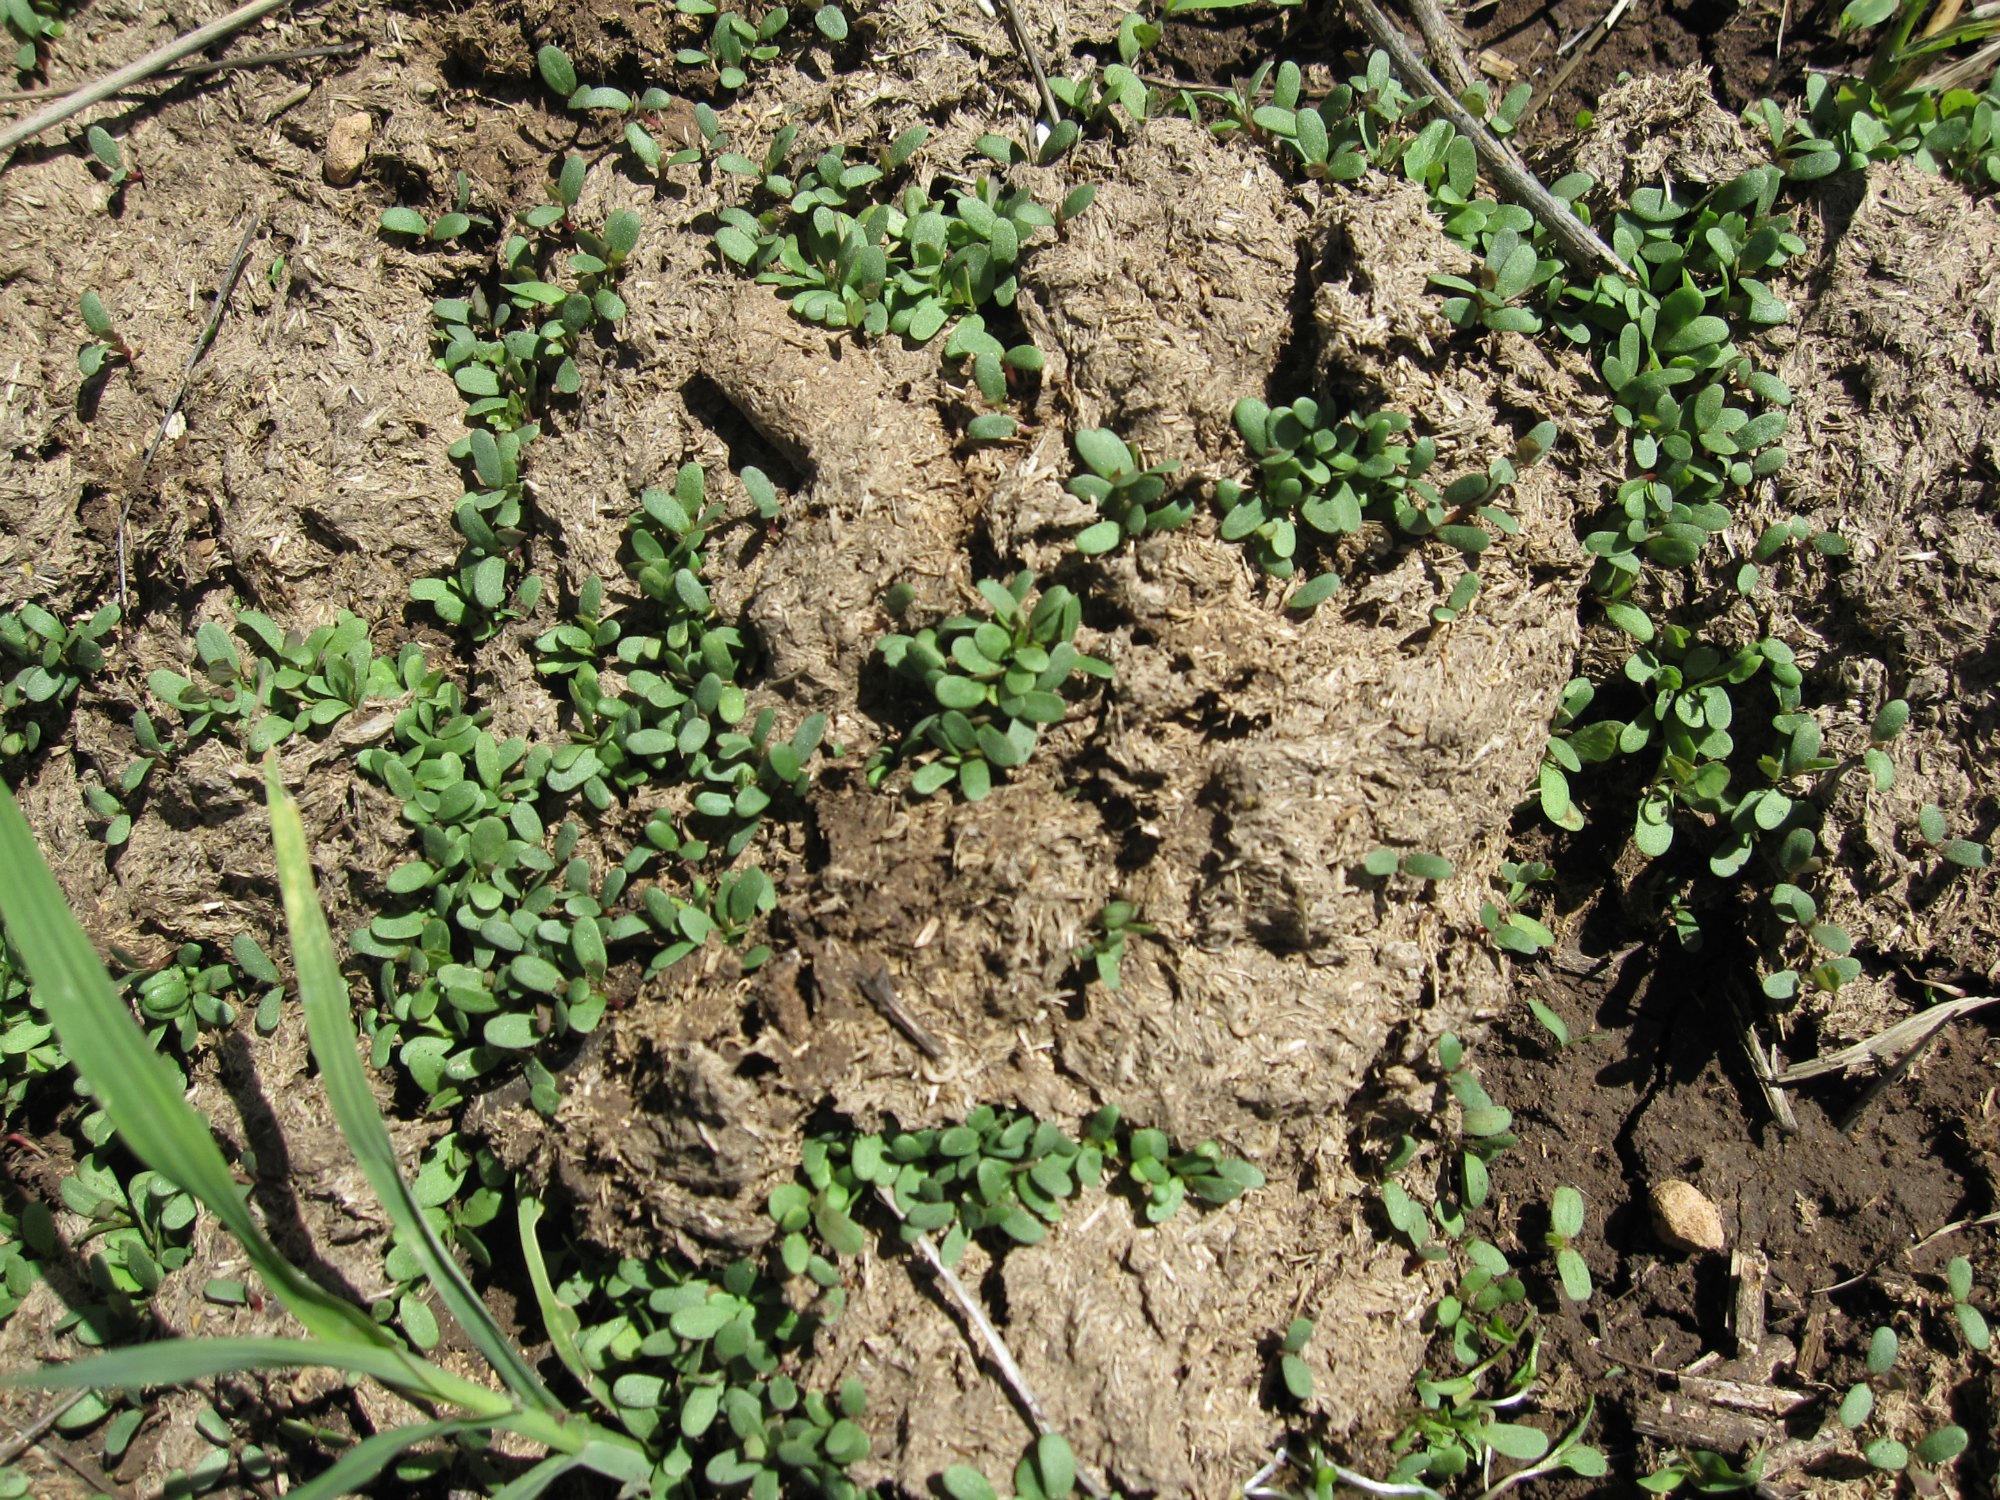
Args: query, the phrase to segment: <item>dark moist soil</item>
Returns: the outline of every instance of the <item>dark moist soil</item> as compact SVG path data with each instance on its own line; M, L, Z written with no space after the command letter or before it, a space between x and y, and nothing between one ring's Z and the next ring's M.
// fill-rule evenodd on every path
M1762 97L1791 98L1810 69L1848 68L1861 52L1834 30L1840 7L1829 0L1812 7L1758 0L1739 5L1723 0L1634 0L1618 23L1539 107L1525 135L1537 144L1569 132L1579 110L1590 108L1623 77L1664 74L1695 65L1710 68L1717 102L1733 112ZM1581 33L1593 32L1610 8L1607 0L1502 0L1466 8L1464 23L1469 58L1503 88L1527 80L1541 96L1576 51L1558 51ZM1574 45L1589 47L1587 34Z
M1798 1132L1776 1127L1751 1076L1716 974L1690 963L1655 963L1641 950L1587 978L1547 967L1524 973L1522 989L1563 1016L1573 1041L1562 1050L1524 1013L1491 1038L1479 1069L1493 1097L1514 1110L1523 1145L1494 1163L1495 1223L1530 1256L1546 1231L1546 1207L1558 1185L1575 1186L1585 1198L1594 1296L1580 1307L1544 1286L1546 1370L1573 1371L1605 1420L1598 1441L1611 1455L1629 1457L1640 1428L1659 1427L1661 1401L1705 1350L1729 1357L1718 1373L1813 1394L1769 1440L1814 1434L1850 1383L1864 1377L1862 1353L1874 1326L1894 1326L1905 1345L1898 1372L1916 1391L1964 1351L1943 1292L1943 1266L1954 1254L1970 1258L1977 1286L1992 1286L2000 1265L1989 1229L1974 1229L1911 1248L1949 1225L1994 1212L2000 1171L2000 1120L1994 1090L2000 1040L1978 1024L1947 1029L1911 1073L1870 1099L1871 1082L1829 1079L1792 1091ZM1718 1206L1729 1239L1726 1253L1690 1255L1668 1247L1651 1225L1649 1187L1675 1177L1694 1184ZM1996 1390L1991 1362L1976 1355L1954 1376L1958 1404L1949 1417L1971 1433L1994 1431ZM1736 1273L1759 1254L1766 1260L1762 1355L1747 1349L1735 1331ZM1993 1494L1997 1454L1977 1439L1957 1474L1963 1495ZM1596 1484L1574 1479L1538 1482L1537 1496L1627 1495L1642 1469ZM1785 1480L1816 1496L1850 1476L1837 1461ZM1701 1413L1721 1451L1742 1434L1742 1412ZM1934 1411L1914 1436L1946 1419Z

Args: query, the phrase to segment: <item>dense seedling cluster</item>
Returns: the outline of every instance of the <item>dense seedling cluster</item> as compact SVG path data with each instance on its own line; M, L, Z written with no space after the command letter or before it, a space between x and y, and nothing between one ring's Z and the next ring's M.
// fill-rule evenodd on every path
M1276 408L1246 397L1235 408L1234 421L1259 468L1254 489L1226 480L1216 486L1223 539L1244 541L1263 570L1275 578L1291 578L1298 572L1302 547L1311 552L1372 522L1405 537L1438 537L1473 561L1493 543L1493 531L1514 535L1519 525L1495 500L1518 476L1518 467L1536 462L1556 438L1554 424L1542 423L1520 442L1513 458L1496 458L1485 475L1467 475L1440 491L1424 478L1437 458L1430 438L1408 438L1412 419L1395 411L1336 417L1310 397ZM1309 610L1331 596L1341 581L1330 569L1309 579L1289 595L1288 607ZM1477 576L1468 569L1469 584L1455 587L1439 623L1457 617L1477 591Z
M452 456L467 467L470 486L454 508L454 520L466 542L453 572L413 583L411 596L430 605L444 622L480 641L491 637L506 620L529 614L540 599L541 581L533 576L515 585L509 569L534 526L520 470L523 453L541 432L538 419L556 399L574 396L582 387L578 354L586 337L615 329L627 310L614 285L639 238L641 218L630 210L613 211L599 231L579 226L573 215L588 172L584 157L568 155L554 178L552 200L523 213L497 249L497 271L461 296L438 299L432 310L439 366L451 375L465 402L469 434L452 447ZM470 227L451 223L453 235Z
M1248 1163L1224 1156L1213 1142L1176 1153L1162 1131L1126 1127L1116 1106L1106 1106L1087 1120L1080 1139L1030 1115L981 1106L956 1126L815 1137L806 1145L799 1181L774 1191L768 1207L783 1236L779 1252L788 1272L825 1278L815 1271L812 1235L846 1257L859 1254L867 1241L861 1226L887 1209L897 1237L907 1244L921 1234L942 1234L938 1252L946 1265L956 1265L973 1238L986 1234L998 1245L1039 1243L1080 1191L1120 1179L1143 1198L1145 1220L1158 1225L1176 1213L1190 1194L1201 1203L1219 1206L1264 1183L1262 1174Z
M1034 751L1044 727L1062 722L1069 708L1063 694L1075 677L1109 679L1110 665L1079 652L1073 643L1081 618L1081 601L1064 585L1049 586L1030 606L1035 577L1024 570L1006 584L984 578L976 585L988 609L982 614L962 614L912 634L882 636L877 648L889 670L920 687L937 707L912 725L899 749L886 751L870 765L870 780L878 784L897 761L926 757L912 775L911 786L918 795L929 795L954 783L968 800L980 800L990 792L994 771L1020 767Z
M40 605L28 603L0 615L0 768L41 748L49 718L67 709L85 678L103 670L105 639L120 620L117 605L106 605L85 620L67 625Z
M1804 113L1792 117L1770 100L1759 101L1747 114L1752 126L1764 131L1774 159L1792 181L1813 181L1845 170L1860 171L1870 163L1913 158L1923 170L1987 188L2000 187L2000 74L1981 91L1963 88L1885 92L1863 80L1842 80L1816 73L1806 76Z
M789 294L794 313L809 322L926 343L958 315L1014 305L1020 265L1037 236L1074 216L1090 201L1080 188L1053 212L1024 189L1006 189L998 176L986 174L941 202L913 184L894 197L881 197L887 180L904 166L925 138L921 127L900 135L877 162L849 162L839 147L824 152L793 179L785 165L796 131L788 125L777 133L757 173L762 197L777 200L756 214L739 207L724 209L715 242L723 257Z
M642 597L635 606L609 615L600 579L585 581L572 621L545 633L535 641L538 671L563 680L576 716L570 741L588 751L577 763L589 768L579 787L594 808L609 808L613 797L651 782L678 781L692 787L690 821L678 830L670 816L656 815L645 834L654 848L699 861L715 846L732 859L746 846L773 800L801 795L825 729L825 715L810 715L786 738L774 738L775 713L766 708L749 723L745 688L750 653L742 632L718 619L702 576L708 540L725 509L707 498L705 475L697 464L683 465L672 489L646 489L627 531L628 570ZM747 467L740 477L762 515L776 513L777 496L762 472Z

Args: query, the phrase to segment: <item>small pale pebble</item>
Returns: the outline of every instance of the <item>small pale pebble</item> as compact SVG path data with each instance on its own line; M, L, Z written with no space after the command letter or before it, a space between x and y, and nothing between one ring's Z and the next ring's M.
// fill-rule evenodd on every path
M355 183L367 159L369 143L375 128L373 116L364 111L345 115L334 122L328 133L323 160L323 177L330 186L345 187Z
M1714 1203L1692 1184L1677 1178L1654 1183L1649 1194L1653 1228L1660 1239L1672 1247L1689 1252L1721 1252L1726 1246L1726 1234L1720 1213Z

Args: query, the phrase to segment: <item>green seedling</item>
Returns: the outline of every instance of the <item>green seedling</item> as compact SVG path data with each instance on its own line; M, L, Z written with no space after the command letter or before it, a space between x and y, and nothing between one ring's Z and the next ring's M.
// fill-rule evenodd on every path
M471 211L471 183L466 173L456 173L454 207L433 218L426 218L418 209L402 206L391 207L382 213L379 224L384 233L405 237L434 245L446 245L477 228L491 230L494 222L488 217Z
M1093 70L1079 77L1051 77L1048 81L1053 96L1074 118L1058 123L1073 127L1091 128L1116 122L1121 114L1128 133L1143 124L1152 111L1153 102L1150 90L1138 73L1127 63L1123 62ZM1074 133L1051 153L1044 146L1044 160L1052 160L1074 142ZM1140 28L1121 26L1121 41L1129 34L1136 42Z
M1315 1325L1311 1319L1301 1317L1292 1321L1284 1336L1278 1361L1279 1380L1287 1396L1294 1402L1303 1403L1311 1399L1314 1389L1314 1378L1311 1370L1302 1357L1303 1350L1315 1332Z
M1277 409L1247 397L1235 406L1234 423L1258 462L1259 482L1254 490L1227 479L1216 486L1223 539L1244 541L1265 573L1288 580L1298 571L1302 550L1321 549L1371 523L1411 538L1436 536L1473 561L1492 544L1495 532L1510 536L1519 524L1494 501L1556 440L1554 424L1543 423L1520 441L1513 456L1494 459L1485 475L1468 475L1439 491L1423 477L1436 461L1435 444L1428 438L1406 439L1411 418L1393 410L1332 420L1318 402L1307 398ZM1330 570L1308 580L1289 595L1287 607L1311 610L1337 590L1340 578ZM1443 624L1461 613L1477 588L1477 574L1469 573L1434 617Z
M1515 1143L1510 1112L1495 1104L1476 1076L1458 1039L1448 1033L1437 1042L1437 1057L1447 1095L1458 1105L1457 1129L1447 1145L1430 1203L1421 1202L1392 1175L1382 1183L1382 1203L1390 1223L1423 1259L1452 1263L1458 1272L1449 1292L1439 1299L1429 1319L1439 1364L1420 1373L1415 1386L1418 1405L1390 1447L1397 1460L1386 1479L1391 1485L1430 1486L1482 1471L1497 1456L1527 1465L1502 1483L1566 1470L1585 1477L1602 1477L1609 1467L1601 1451L1582 1441L1592 1416L1590 1407L1554 1440L1541 1428L1510 1420L1540 1384L1540 1340L1524 1284L1504 1252L1472 1230L1472 1216L1485 1210L1491 1195L1488 1162ZM1582 1199L1565 1186L1552 1204L1550 1246L1557 1251L1558 1272L1573 1298L1589 1295L1588 1276L1570 1242L1582 1231ZM1422 1148L1408 1136L1390 1164L1392 1173L1409 1164ZM1362 1478L1334 1465L1338 1476L1343 1483Z
M1971 1264L1964 1256L1956 1256L1947 1263L1946 1284L1952 1307L1953 1317L1966 1344L1974 1350L1983 1353L1991 1346L1991 1332L1987 1319L1972 1302L1973 1281Z
M1925 804L1919 811L1917 836L1923 844L1937 854L1949 865L1964 869L1985 869L1991 864L1991 851L1987 844L1950 837L1948 821L1940 808L1934 804Z
M1531 308L1520 305L1522 299L1548 284L1563 270L1560 259L1540 256L1534 243L1512 227L1499 229L1488 246L1475 281L1452 275L1433 275L1432 284L1462 294L1445 300L1443 310L1447 319L1460 326L1477 325L1494 332L1537 333L1542 329L1542 317Z
M1069 708L1063 694L1073 677L1111 678L1111 666L1077 651L1073 643L1081 618L1081 603L1064 585L1051 586L1030 606L1035 577L1024 570L1006 585L985 578L976 585L988 612L960 615L911 635L882 636L876 646L889 670L922 688L938 708L911 727L899 748L878 758L869 769L870 784L878 786L896 761L932 753L912 776L912 790L925 797L954 783L968 800L980 800L990 793L994 771L1018 768L1031 756L1044 727L1062 722Z
M1589 1299L1592 1289L1590 1273L1581 1255L1573 1246L1583 1231L1584 1208L1582 1196L1575 1188L1565 1185L1555 1189L1550 1208L1550 1227L1546 1238L1548 1246L1554 1253L1559 1278L1565 1293L1572 1301L1583 1302Z
M62 1069L67 1062L55 1037L55 1030L29 981L18 956L0 931L0 1038L6 1039L0 1047L0 1108L9 1119L18 1118L20 1109L39 1080ZM0 1275L0 1282L17 1298L13 1280ZM10 1231L18 1242L20 1234Z
M144 174L136 164L127 162L123 149L115 138L101 126L93 125L86 130L86 145L95 164L103 172L106 183L113 191L114 199L127 183L144 183Z
M946 360L956 365L968 361L974 386L984 404L995 409L1006 405L1010 397L1009 376L1038 374L1044 366L1044 356L1032 345L1005 346L987 330L984 317L976 313L963 316L952 328L945 345ZM1013 436L1017 425L1013 417L996 411L975 416L968 425L967 436L975 440L996 440Z
M0 615L0 682L0 766L36 751L42 745L46 718L74 700L84 678L103 670L105 640L120 621L118 606L106 605L86 620L67 626L42 606L27 603Z
M1096 504L1106 518L1084 529L1075 539L1076 549L1087 556L1106 553L1126 541L1182 527L1193 517L1193 502L1189 499L1163 501L1172 474L1180 467L1176 460L1149 466L1121 439L1107 429L1085 428L1075 433L1076 452L1088 470L1069 480L1066 487L1071 494Z
M1542 923L1516 909L1534 885L1551 881L1554 871L1543 861L1509 862L1500 865L1498 881L1504 892L1502 904L1491 901L1481 902L1480 921L1496 947L1522 957L1531 957L1555 943L1554 934ZM1552 1026L1541 1013L1545 1006L1536 1014L1557 1038L1559 1046L1567 1043L1567 1033L1558 1022ZM1531 1006L1540 1006L1540 1002L1531 1001Z
M1012 1481L1015 1500L1065 1500L1077 1492L1078 1482L1075 1458L1069 1442L1058 1433L1046 1433L1031 1444L1015 1468ZM981 1472L967 1465L952 1465L939 1476L938 1483L949 1500L999 1500L997 1491Z
M1912 1447L1886 1432L1868 1430L1877 1410L1873 1381L1890 1378L1900 1351L1899 1340L1891 1327L1879 1326L1872 1333L1865 1362L1868 1379L1850 1384L1835 1413L1841 1426L1855 1433L1864 1459L1877 1471L1902 1472L1914 1462L1924 1469L1936 1468L1957 1458L1970 1444L1965 1429L1949 1424L1930 1432Z
M344 609L333 625L319 627L306 636L284 631L260 611L244 610L235 618L236 633L248 648L248 657L219 623L206 622L198 628L195 642L199 668L191 675L156 669L146 679L153 695L182 713L190 740L225 727L240 735L253 755L284 743L295 735L326 729L370 702L403 697L426 673L420 649L412 643L394 660L375 656L366 623ZM148 719L143 730L134 725L149 764L165 753Z
M749 65L766 63L778 57L783 49L780 40L792 21L791 10L778 4L761 11L722 9L712 0L676 0L675 9L681 15L709 23L709 32L701 46L681 48L674 57L680 66L715 68L719 87L732 92L746 86ZM850 32L847 17L836 3L820 5L813 14L814 26L825 40L837 43L845 40ZM574 74L563 57L561 70L553 78L545 61L542 76L559 95L574 89ZM577 104L572 96L570 108L608 107ZM544 55L556 50L544 47Z
M116 365L135 366L138 352L116 328L99 295L94 291L86 291L81 298L80 314L92 340L80 347L77 358L78 369L86 382L96 379Z
M1739 1465L1720 1455L1703 1450L1685 1450L1661 1468L1639 1478L1638 1486L1650 1494L1672 1494L1686 1487L1700 1494L1736 1493L1757 1490L1763 1483L1765 1457L1762 1452L1755 1453Z
M1122 988L1121 966L1130 938L1153 935L1155 928L1138 920L1138 908L1131 902L1116 900L1106 903L1097 916L1098 936L1076 949L1076 957L1090 961L1098 979L1109 992L1116 993Z
M25 75L41 70L50 45L63 36L65 28L63 18L73 7L70 0L9 0L8 4L0 8L0 15L16 44L12 63L18 73Z
M1127 1127L1115 1105L1091 1115L1079 1138L1027 1114L979 1106L959 1125L910 1131L893 1128L865 1136L826 1134L808 1140L798 1181L773 1190L768 1207L780 1233L779 1257L787 1272L831 1287L826 1252L849 1259L865 1249L871 1222L906 1245L925 1234L941 1233L938 1251L946 1266L955 1266L976 1236L999 1252L1009 1245L1037 1244L1081 1190L1118 1178L1142 1199L1145 1221L1158 1225L1174 1215L1191 1195L1200 1203L1218 1207L1263 1184L1263 1175L1247 1162L1224 1156L1213 1141L1176 1153L1162 1131Z
M1387 848L1378 848L1366 855L1360 865L1361 872L1371 879L1384 880L1398 876L1433 884L1451 879L1456 870L1449 860L1437 854L1419 851L1400 852Z

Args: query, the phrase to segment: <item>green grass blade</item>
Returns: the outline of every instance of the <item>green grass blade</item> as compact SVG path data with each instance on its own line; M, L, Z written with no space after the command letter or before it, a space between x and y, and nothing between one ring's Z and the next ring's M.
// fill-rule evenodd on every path
M567 1454L555 1454L544 1460L493 1494L490 1500L534 1500L558 1479L581 1465L582 1461L578 1456Z
M391 1348L315 1339L205 1337L166 1339L0 1377L0 1386L55 1389L171 1386L242 1370L326 1367L354 1375L370 1376L403 1390L428 1386L427 1368L409 1356ZM505 1415L507 1406L497 1393L483 1392L501 1410L491 1415Z
M307 1330L320 1338L387 1346L389 1337L366 1314L309 1281L272 1246L253 1219L205 1120L186 1101L173 1065L155 1052L119 997L90 942L73 915L9 789L0 785L0 916L69 1059L89 1085L121 1137L140 1159L195 1196L240 1243L263 1280Z
M541 1201L522 1192L517 1205L517 1220L521 1249L542 1318L555 1352L574 1377L596 1397L606 1411L617 1411L608 1384L583 1358L574 1340L581 1323L577 1313L556 1298L538 1240L537 1227L544 1211Z
M275 756L266 755L267 791L279 878L311 1048L336 1121L403 1244L415 1254L445 1306L506 1385L521 1401L547 1412L561 1411L560 1405L498 1325L432 1230L403 1174L358 1055L358 1038L326 919L319 904L302 820L280 777Z
M358 1493L388 1465L413 1446L430 1439L492 1428L496 1419L490 1416L481 1418L454 1418L412 1425L373 1435L346 1449L332 1466L307 1482L294 1484L287 1492L289 1500L335 1500Z

